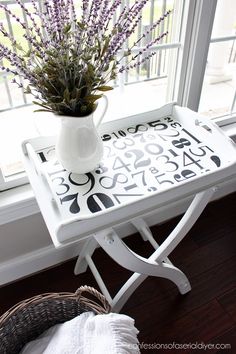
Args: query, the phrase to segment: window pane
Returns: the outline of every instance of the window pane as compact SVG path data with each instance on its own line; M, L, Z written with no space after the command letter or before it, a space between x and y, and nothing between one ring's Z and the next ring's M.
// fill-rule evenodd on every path
M160 26L157 26L151 37L150 34L146 36L133 48L131 56L135 56L148 42L164 32L168 31L168 35L166 36L149 48L150 50L144 55L137 57L137 61L142 59L150 53L157 53L149 61L137 66L128 72L124 73L123 77L115 81L115 86L132 84L144 81L154 80L160 80L163 86L163 79L167 81L171 66L175 66L177 57L173 58L173 51L169 48L157 49L158 45L166 45L170 46L175 41L175 48L180 38L181 21L183 9L183 2L174 0L149 0L142 11L142 18L134 34L127 40L127 45L132 45L133 41L137 40L143 32L148 31L151 26L168 10L174 10ZM18 88L15 84L11 84L12 77L10 73L5 72L0 69L0 87L1 91L0 102L0 111L10 108L21 106L32 101L30 95L25 95L23 91ZM9 15L2 9L0 9L0 20L9 33L11 33L23 47L27 45L23 36L22 28L17 21L11 19ZM13 0L0 0L0 3L5 3L10 11L25 21L27 18L18 4ZM125 5L130 6L134 5L135 0L123 0L121 7ZM23 0L29 11L33 9L30 0ZM0 42L6 45L8 40L0 33ZM75 0L76 8L79 12L81 6ZM128 62L130 58L128 56L125 61ZM42 4L42 0L38 1Z
M157 53L149 61L136 66L131 70L119 76L114 84L115 89L108 93L110 103L106 118L115 119L153 109L163 105L167 102L174 99L173 93L178 85L177 73L181 65L180 51L183 44L180 42L181 32L186 32L182 23L185 1L179 0L149 0L143 10L142 20L130 41L130 45L140 37L140 33L149 29L167 10L174 9L170 16L156 29L152 38L143 38L132 50L131 55L136 55L151 40L167 30L169 34L149 48L151 53ZM15 84L11 83L12 76L0 69L0 113L0 134L0 147L2 152L0 156L0 165L5 177L19 174L22 170L20 144L22 140L40 134L48 133L49 122L44 126L44 112L41 120L33 114L34 107L26 107L15 110L6 110L10 108L24 106L32 101L30 96L23 93ZM0 8L0 21L12 35L16 36L18 41L25 45L21 30L17 21L11 20L8 14ZM0 0L0 3L5 3L11 11L23 20L27 19L19 5L13 0ZM122 6L131 6L136 0L123 0ZM30 0L23 1L31 11L32 5ZM0 35L0 43L6 44L6 38ZM54 122L50 133L55 134L54 126L59 124ZM79 2L74 1L79 12L81 7ZM37 128L40 120L40 129Z
M235 112L236 72L236 4L235 0L218 0L212 35L208 56L207 64L202 91L199 109L200 112L212 118L226 115Z

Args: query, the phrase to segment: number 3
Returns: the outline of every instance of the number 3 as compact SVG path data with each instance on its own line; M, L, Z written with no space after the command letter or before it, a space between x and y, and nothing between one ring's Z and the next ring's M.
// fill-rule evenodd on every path
M123 150L127 147L132 146L134 145L134 141L133 140L129 138L124 138L126 139L123 139L119 141L118 140L113 142L113 145L116 149Z
M155 159L157 160L162 158L166 159L165 160L164 164L167 165L172 165L173 167L174 168L167 169L166 172L173 172L177 170L179 166L178 165L178 164L172 161L171 162L169 156L165 155L161 155L163 156L159 156Z

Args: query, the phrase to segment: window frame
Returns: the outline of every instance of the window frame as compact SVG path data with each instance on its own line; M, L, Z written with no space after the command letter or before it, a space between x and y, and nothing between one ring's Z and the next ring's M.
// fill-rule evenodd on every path
M186 28L186 39L183 51L183 59L180 83L177 101L179 105L186 106L194 111L198 110L206 66L211 37L217 3L217 0L192 0L189 7L188 22Z
M186 106L195 111L198 110L202 89L209 48L212 41L211 36L215 15L217 0L176 0L177 7L173 11L177 12L183 7L183 11L182 16L177 17L175 25L178 30L174 31L181 34L179 38L174 38L172 44L162 44L158 50L162 50L164 47L169 48L176 48L176 52L173 56L177 55L182 62L180 66L176 65L172 65L169 70L170 80L167 95L167 99L171 101L175 100L180 106ZM0 191L27 183L29 181L24 173L5 179L0 169ZM216 118L215 122L220 126L236 122L236 116ZM174 84L178 81L178 85Z

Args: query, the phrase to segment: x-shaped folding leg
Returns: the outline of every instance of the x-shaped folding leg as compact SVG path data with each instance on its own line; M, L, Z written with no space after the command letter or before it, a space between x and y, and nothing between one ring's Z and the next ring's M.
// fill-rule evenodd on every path
M144 240L148 240L152 244L155 249L154 253L147 259L140 256L131 250L120 238L112 228L106 229L94 234L92 239L89 240L82 251L76 265L75 272L77 274L82 272L80 265L84 266L84 258L90 267L102 291L110 302L114 311L118 312L141 283L150 275L168 279L175 283L182 295L192 290L190 284L185 274L171 263L168 257L185 236L194 224L214 194L216 188L212 188L198 193L195 197L180 221L170 234L160 246L156 243L148 226L141 218L137 218L131 221L140 233ZM113 299L111 297L95 265L92 260L92 254L95 249L94 239L103 248L112 259L125 268L134 272L134 273L122 287Z

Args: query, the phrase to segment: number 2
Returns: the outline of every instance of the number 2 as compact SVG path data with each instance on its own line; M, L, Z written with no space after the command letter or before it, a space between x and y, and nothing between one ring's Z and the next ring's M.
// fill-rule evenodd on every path
M134 168L136 169L140 167L148 166L151 162L150 158L141 160L144 156L144 152L142 150L134 149L126 152L125 155L127 158L131 158L133 154L134 157L135 155Z

